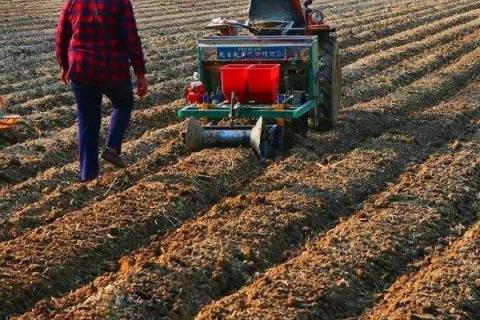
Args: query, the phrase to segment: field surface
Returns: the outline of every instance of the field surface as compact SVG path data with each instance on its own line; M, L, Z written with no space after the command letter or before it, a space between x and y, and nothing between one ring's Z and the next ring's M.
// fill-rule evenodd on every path
M248 1L133 0L145 52L151 89L147 97L138 100L124 148L129 167L120 171L104 163L100 179L84 185L77 181L75 103L68 87L58 83L53 39L62 0L16 0L0 2L0 94L5 98L4 111L22 115L27 124L0 136L0 319L480 319L480 0L347 0L317 1L330 20L337 21L344 81L338 128L328 132L312 132L277 162L259 163L247 149L214 149L188 154L178 137L183 125L176 117L181 90L195 70L195 39L208 34L202 27L215 16L244 18ZM109 104L105 103L103 135L109 119Z

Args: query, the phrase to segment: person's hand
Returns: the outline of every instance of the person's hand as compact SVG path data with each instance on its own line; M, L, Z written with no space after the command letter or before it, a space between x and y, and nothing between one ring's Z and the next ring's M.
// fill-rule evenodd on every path
M62 82L66 85L68 85L70 83L70 79L68 77L68 70L62 68L61 72L60 73L60 78L61 82Z
M148 83L144 75L140 75L138 76L137 77L137 94L139 97L143 97L147 94L148 90Z

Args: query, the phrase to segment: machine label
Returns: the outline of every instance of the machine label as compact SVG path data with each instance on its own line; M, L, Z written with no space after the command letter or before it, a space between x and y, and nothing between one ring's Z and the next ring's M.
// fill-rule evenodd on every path
M220 60L230 61L233 60L287 60L287 47L218 47L217 50L217 59Z

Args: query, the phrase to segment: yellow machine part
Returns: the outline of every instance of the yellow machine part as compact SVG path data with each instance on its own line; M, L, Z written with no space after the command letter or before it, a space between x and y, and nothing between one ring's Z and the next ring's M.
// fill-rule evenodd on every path
M204 110L213 109L214 107L214 105L213 104L203 103L201 104L199 104L199 109ZM201 118L200 121L202 124L203 125L207 125L209 121L208 118Z
M3 131L5 131L14 127L21 121L21 117L16 115L0 115L0 132Z
M272 109L276 111L280 111L285 110L285 104L274 104L273 106L272 104ZM280 127L282 127L286 125L286 120L284 119L276 119L277 125Z

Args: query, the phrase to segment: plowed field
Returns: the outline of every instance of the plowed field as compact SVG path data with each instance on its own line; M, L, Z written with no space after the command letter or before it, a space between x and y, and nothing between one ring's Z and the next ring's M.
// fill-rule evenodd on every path
M315 2L338 27L344 83L338 127L329 132L311 132L279 161L259 163L247 149L211 149L188 155L178 136L183 124L176 118L181 90L195 69L195 39L209 33L202 27L216 16L243 18L249 1L133 0L146 57L151 90L147 97L138 100L124 148L129 167L120 171L104 163L100 179L83 185L77 181L76 126L75 102L68 88L57 81L58 70L52 49L57 17L63 0L15 0L0 2L0 93L5 99L4 110L24 116L26 124L0 136L0 319L407 319L480 319L480 1L474 0L339 0ZM103 122L106 127L110 111L107 103Z

